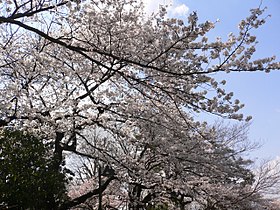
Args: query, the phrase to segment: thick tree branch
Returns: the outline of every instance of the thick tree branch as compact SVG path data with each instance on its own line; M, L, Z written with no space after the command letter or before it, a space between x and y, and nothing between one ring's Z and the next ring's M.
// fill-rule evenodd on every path
M114 176L113 176L109 178L104 182L104 184L100 186L100 187L89 192L68 202L64 203L59 209L60 210L66 210L70 208L78 205L83 203L88 199L95 195L98 195L100 192L100 190L102 194L106 189L112 180L118 179Z
M145 63L141 63L140 61L136 61L125 58L120 57L107 52L101 51L97 49L87 49L82 47L74 46L68 44L64 42L57 38L52 37L40 30L25 24L12 18L0 17L0 24L3 23L9 23L17 25L27 30L31 31L48 40L52 42L62 46L70 50L78 53L83 56L89 60L106 69L110 69L110 67L109 67L87 55L86 52L92 52L97 53L101 55L110 57L117 60L143 68L146 68L169 74L175 76L185 76L194 74L196 74L192 72L188 72L180 73L174 72L161 68L151 65L148 64L151 62Z

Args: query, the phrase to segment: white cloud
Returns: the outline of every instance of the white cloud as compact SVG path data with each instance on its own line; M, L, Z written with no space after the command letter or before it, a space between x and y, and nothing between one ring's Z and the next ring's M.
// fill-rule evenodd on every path
M189 9L186 5L174 0L143 0L144 6L145 4L145 9L148 14L150 14L159 10L159 6L161 5L165 5L169 6L167 12L168 10L168 16L184 16L188 13Z
M150 14L154 12L157 12L159 8L160 5L167 5L171 6L173 2L173 0L143 0L144 6L145 4L145 9L148 14Z
M171 13L175 16L184 16L188 13L189 9L185 4L180 4L182 5L178 5L174 7L171 7L170 9Z

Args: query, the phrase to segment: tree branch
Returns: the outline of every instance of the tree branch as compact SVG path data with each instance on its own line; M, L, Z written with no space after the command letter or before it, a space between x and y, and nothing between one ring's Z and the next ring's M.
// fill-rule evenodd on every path
M88 199L95 195L98 195L100 192L101 190L101 193L105 191L107 187L110 183L113 180L118 179L114 176L108 178L103 185L102 185L98 188L91 191L83 195L65 203L58 209L61 210L66 210L70 208L78 205L83 203Z

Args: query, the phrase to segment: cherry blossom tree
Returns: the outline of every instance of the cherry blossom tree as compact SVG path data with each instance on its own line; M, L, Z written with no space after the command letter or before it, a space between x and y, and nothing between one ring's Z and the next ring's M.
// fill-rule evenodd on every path
M245 149L235 148L230 142L239 142L238 129L233 129L232 133L194 120L194 115L205 112L225 118L249 121L251 116L245 117L239 111L244 105L234 98L232 92L226 92L223 87L227 81L215 79L214 74L222 72L248 72L276 70L280 68L280 63L274 62L275 56L256 60L252 59L257 41L251 31L265 23L264 8L252 9L249 17L240 22L238 35L230 34L225 42L219 39L212 41L207 39L207 32L214 28L215 23L208 21L200 23L196 13L190 14L186 21L166 17L166 8L162 7L159 14L146 17L141 1L131 0L9 0L1 3L0 35L0 127L12 126L18 129L26 129L53 145L52 155L54 166L59 170L65 156L73 155L90 159L97 168L103 165L109 166L115 173L111 176L102 176L102 182L80 195L60 205L60 209L69 209L101 195L111 189L118 189L121 195L125 195L130 209L152 208L151 206L163 203L182 209L195 204L204 209L237 209L242 205L251 205L255 200L255 193L250 193L254 178L247 166L248 162L238 154ZM99 138L92 138L92 132L100 132Z
M250 160L246 160L241 157L241 154L255 146L248 143L246 136L247 125L242 126L224 127L220 125L216 125L210 130L205 129L204 136L193 134L190 139L185 139L186 133L178 134L178 131L169 129L165 130L161 127L157 129L151 127L143 129L143 133L147 131L152 139L143 147L138 146L137 148L127 145L126 150L131 151L123 154L119 151L113 156L119 160L124 156L128 161L130 168L126 170L116 167L115 168L117 172L121 173L118 177L118 183L129 183L125 185L112 185L105 194L108 196L115 197L111 194L117 186L122 193L122 199L127 195L127 200L116 202L112 199L109 206L113 206L118 207L122 204L128 203L128 206L134 203L136 205L130 209L136 209L151 208L157 206L168 206L168 209L184 209L196 206L197 208L208 209L214 208L219 209L241 209L256 200L260 197L259 190L253 187L254 179L253 173L246 167L252 163ZM84 179L79 187L77 185L72 192L75 193L88 192L88 187L93 183L97 184L96 176L92 176L94 169L83 158L84 162L80 166L74 168L86 168L86 170L79 170L78 174L83 174ZM88 150L87 154L96 152L96 147L91 147L87 144L86 150ZM105 152L109 153L116 144L117 141L112 141L115 143ZM93 205L96 201L88 200L88 205ZM98 141L95 137L94 142Z

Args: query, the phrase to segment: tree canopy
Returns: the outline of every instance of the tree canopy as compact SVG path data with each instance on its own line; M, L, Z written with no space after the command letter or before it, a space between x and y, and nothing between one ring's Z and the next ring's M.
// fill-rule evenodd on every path
M110 206L115 208L150 209L160 206L176 209L196 208L203 209L253 209L258 205L263 205L263 200L256 186L253 173L248 167L251 161L243 158L241 154L249 148L246 143L246 125L227 127L212 125L195 120L194 116L206 112L223 118L249 122L251 116L244 117L240 111L244 105L229 92L224 90L225 80L218 81L215 77L217 73L268 71L280 69L280 64L272 57L254 60L253 56L256 49L257 39L250 32L265 23L264 9L260 8L252 9L250 15L239 23L239 33L229 35L227 40L208 40L207 33L215 27L215 23L208 21L199 23L198 14L193 12L184 20L166 17L166 7L161 7L159 13L149 16L144 13L142 1L130 0L15 0L1 2L0 31L0 126L28 130L54 147L49 150L53 168L59 171L66 155L69 162L74 162L78 185L75 189L90 183L84 191L78 190L70 200L61 202L59 209L75 208L80 205L87 205L87 208L96 208L103 194L102 206ZM101 176L97 169L103 166L108 166L116 172L111 176Z

